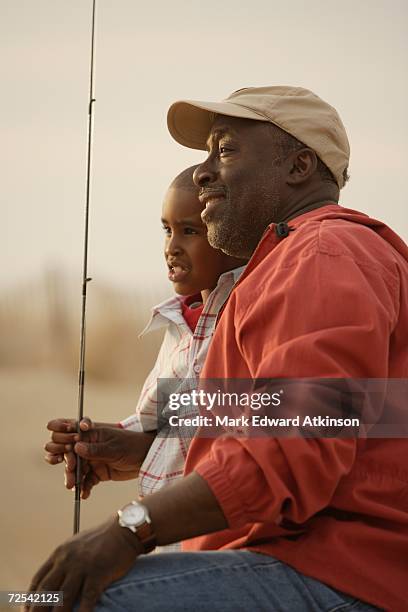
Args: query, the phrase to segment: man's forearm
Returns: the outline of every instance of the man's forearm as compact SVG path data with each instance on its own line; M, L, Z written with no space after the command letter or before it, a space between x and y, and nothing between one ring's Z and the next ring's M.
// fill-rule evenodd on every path
M217 500L204 479L194 471L186 477L154 494L145 497L141 502L148 508L158 545L165 545L227 528L227 522Z

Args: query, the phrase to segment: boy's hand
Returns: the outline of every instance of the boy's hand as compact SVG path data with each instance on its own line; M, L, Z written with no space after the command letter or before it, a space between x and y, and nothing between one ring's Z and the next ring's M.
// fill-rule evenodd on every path
M49 421L46 428L51 431L51 442L46 443L44 447L47 452L45 456L45 460L52 465L60 463L64 460L64 455L72 452L75 441L75 435L77 432L77 421L73 419L64 418L60 418ZM119 424L109 423L93 423L89 417L85 417L81 420L80 427L80 431L88 431L92 428L106 427L111 428L119 428Z
M89 469L84 476L82 487L82 496L85 500L89 495L92 488L101 481L111 480L120 481L136 478L145 457L155 437L155 433L135 432L124 429L100 428L94 428L90 427L88 431L83 431L80 435L76 434L76 442L73 451L85 460Z
M45 456L45 460L52 465L54 465L62 462L65 454L73 450L74 440L74 436L77 432L77 422L73 419L58 418L50 421L47 425L47 429L51 431L51 442L46 443L44 447L47 452ZM86 417L83 422L90 421Z
M75 444L77 431L77 421L73 419L62 418L52 420L47 424L47 428L52 432L50 441L45 444L44 449L46 450L45 459L50 465L55 465L60 463L65 459L65 471L64 478L66 488L70 490L75 486L76 474L76 456L73 450ZM114 424L92 424L92 422L88 417L84 417L80 424L80 429L87 431L92 427L96 427L104 425L108 427L118 427ZM82 461L82 470L83 476L90 471L86 461Z
M76 457L73 449L75 442L75 435L77 432L77 420L66 418L58 418L50 421L47 425L47 429L51 431L51 440L45 444L44 449L47 451L44 458L51 465L55 465L61 463L65 458L65 472L64 476L66 488L71 489L75 486L76 472ZM91 423L90 419L86 417L81 422L81 429L89 427ZM88 468L83 461L82 468L83 473L87 472Z
M53 431L52 442L47 443L45 447L47 451L46 460L53 464L59 462L54 459L55 455L65 453L65 477L66 487L70 489L75 485L76 453L82 458L82 467L83 477L81 489L82 498L85 499L89 497L91 489L101 481L112 480L126 480L138 477L140 467L155 436L155 433L134 432L114 427L95 426L88 418L84 418L80 424L81 434L76 433L75 421L68 419L58 419L49 423L47 427Z

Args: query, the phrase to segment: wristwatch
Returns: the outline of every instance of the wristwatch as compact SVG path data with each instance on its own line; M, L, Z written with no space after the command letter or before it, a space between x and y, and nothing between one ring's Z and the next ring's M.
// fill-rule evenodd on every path
M118 521L120 526L127 528L134 532L141 543L143 547L144 553L150 553L156 546L156 537L153 531L149 514L147 508L139 502L133 501L128 504L118 511Z

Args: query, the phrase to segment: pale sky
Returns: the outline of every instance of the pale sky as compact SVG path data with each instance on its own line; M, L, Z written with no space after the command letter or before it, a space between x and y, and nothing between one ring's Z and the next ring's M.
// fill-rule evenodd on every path
M163 262L160 208L166 186L180 170L205 158L204 152L188 150L175 143L167 132L166 115L169 104L178 99L220 100L236 89L248 86L287 84L308 87L338 109L348 132L351 148L350 181L342 193L341 203L382 219L408 241L405 183L408 147L408 75L408 3L404 0L319 0L280 2L273 0L201 0L143 2L136 0L97 0L96 92L89 270L95 282L110 282L122 288L170 287ZM1 287L39 278L47 268L57 268L75 278L81 278L85 177L91 0L0 0L1 148Z

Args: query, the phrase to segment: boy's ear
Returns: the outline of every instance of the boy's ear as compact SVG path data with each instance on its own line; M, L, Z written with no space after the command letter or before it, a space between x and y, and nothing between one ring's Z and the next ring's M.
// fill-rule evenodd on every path
M289 170L286 180L287 184L292 185L301 184L310 178L315 172L317 168L317 155L311 148L304 148L290 154L288 158Z

